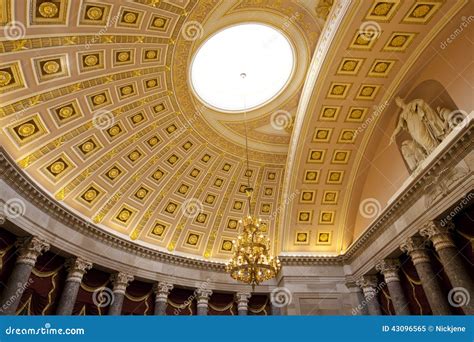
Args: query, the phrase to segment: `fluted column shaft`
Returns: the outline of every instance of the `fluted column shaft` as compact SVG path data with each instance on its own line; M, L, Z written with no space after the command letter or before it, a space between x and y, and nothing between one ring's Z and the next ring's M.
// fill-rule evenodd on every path
M208 303L209 299L212 294L212 291L208 289L202 288L198 288L195 292L197 299L197 315L208 315Z
M466 315L474 315L474 288L474 284L462 262L457 249L450 235L449 230L454 228L454 226L451 222L447 225L443 227L432 221L423 227L420 231L420 235L424 236L430 239L434 247L440 258L443 268L453 287L454 292L464 293L468 300L464 301L462 308ZM451 299L456 307L455 299L455 295L451 295Z
M382 273L393 303L395 311L397 315L408 315L410 314L407 301L404 294L401 286L399 277L398 272L400 265L398 259L384 259L376 265L376 269Z
M251 296L251 294L250 293L240 292L238 293L236 293L236 298L238 311L238 315L242 315L244 316L248 314L248 303Z
M359 279L356 283L362 290L364 298L364 303L363 301L362 306L366 306L369 315L380 315L382 314L381 310L380 305L377 298L377 291L378 281L377 276L373 275L366 275Z
M173 288L173 284L168 283L164 282L159 282L155 284L154 283L155 300L155 304L154 315L166 315L166 311L168 296L170 292Z
M39 255L49 250L49 245L43 240L37 237L22 237L17 240L16 245L18 248L19 255L14 268L8 280L0 301L0 314L5 315L14 315L17 309L24 291L29 285L29 279L33 268Z
M433 315L450 315L451 313L446 297L444 296L431 266L431 263L429 255L425 247L424 239L419 237L410 237L400 246L401 250L409 255L414 265L421 282L423 289L431 308Z
M74 258L68 260L66 264L66 268L68 269L68 274L59 302L57 310L57 315L71 315L75 304L80 285L82 281L84 275L88 270L92 268L92 263L81 258Z
M121 315L124 298L126 289L129 283L129 282L133 281L134 277L130 275L125 273L119 272L111 276L111 280L113 285L113 300L110 305L109 312L108 310L108 315Z

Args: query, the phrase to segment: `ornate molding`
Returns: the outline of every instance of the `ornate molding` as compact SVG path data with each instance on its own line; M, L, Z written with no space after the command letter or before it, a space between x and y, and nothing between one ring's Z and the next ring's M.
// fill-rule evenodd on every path
M90 262L86 260L79 257L77 258L71 258L66 261L66 267L68 271L67 281L76 282L80 283L81 282L84 275L88 270L92 268L93 264Z
M375 268L384 275L385 282L387 283L394 282L398 282L400 281L398 273L398 271L400 268L400 263L398 259L384 259L377 263Z
M50 245L43 240L37 237L33 236L34 237L19 237L15 244L18 249L19 255L15 263L21 263L29 265L34 266L38 257L43 253L49 250Z
M456 248L455 244L451 238L449 231L453 229L454 225L452 222L448 222L448 224L442 226L433 221L431 221L421 228L419 234L431 240L436 251L439 251L445 248Z
M134 280L134 276L121 272L117 272L119 273L112 274L110 278L110 279L113 284L113 291L114 293L118 293L125 294L125 291L129 283Z

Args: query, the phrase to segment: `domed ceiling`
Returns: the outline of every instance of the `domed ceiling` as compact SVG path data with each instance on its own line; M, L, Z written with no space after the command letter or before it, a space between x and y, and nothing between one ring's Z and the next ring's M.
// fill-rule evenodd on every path
M372 130L358 128L368 119L372 105L381 103L394 89L392 85L407 71L403 68L421 52L416 47L428 40L430 31L436 29L437 17L451 12L462 3L432 1L406 2L397 0L337 2L325 24L333 1L241 0L216 1L176 0L99 1L45 0L17 1L0 0L2 32L0 74L0 101L1 145L31 179L63 205L105 230L159 250L202 258L221 260L230 258L232 241L238 234L237 220L248 211L244 190L248 176L255 190L255 212L269 222L268 233L278 251L339 253L353 236L343 229L347 224L352 189ZM265 24L281 31L292 45L295 61L293 72L282 93L248 113L219 111L203 104L195 94L190 83L190 66L198 48L211 36L225 28L246 22ZM245 165L244 118L248 129L250 168ZM378 30L375 37L367 36L362 24L368 21Z

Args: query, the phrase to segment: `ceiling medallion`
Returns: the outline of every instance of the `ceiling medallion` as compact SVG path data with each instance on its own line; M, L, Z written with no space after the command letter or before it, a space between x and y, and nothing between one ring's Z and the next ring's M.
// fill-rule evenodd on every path
M231 277L238 281L252 285L252 289L264 281L275 278L281 268L280 261L277 257L272 256L270 250L270 239L263 234L269 230L261 219L252 214L252 201L253 189L250 185L250 179L251 175L249 165L247 127L245 118L244 123L245 127L246 155L247 170L246 174L247 178L247 185L244 190L248 200L248 216L247 216L238 221L242 226L242 231L237 240L232 241L234 249L233 256L226 265L226 271L229 272ZM243 81L247 76L247 73L240 73L240 77Z

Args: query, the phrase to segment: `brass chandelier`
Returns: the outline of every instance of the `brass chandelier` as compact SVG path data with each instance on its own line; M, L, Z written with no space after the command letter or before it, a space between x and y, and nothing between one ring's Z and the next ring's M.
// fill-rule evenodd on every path
M244 119L245 131L246 153L247 173L246 171L247 181L247 186L245 190L248 201L248 215L239 220L239 224L243 229L237 240L233 240L234 253L231 259L226 265L226 270L233 279L252 285L252 289L264 281L276 277L281 267L279 258L271 255L270 248L270 239L264 235L266 226L261 219L253 215L252 202L253 189L250 185L250 181L248 149L248 142L246 120L246 116ZM245 78L246 74L242 73L240 77Z

